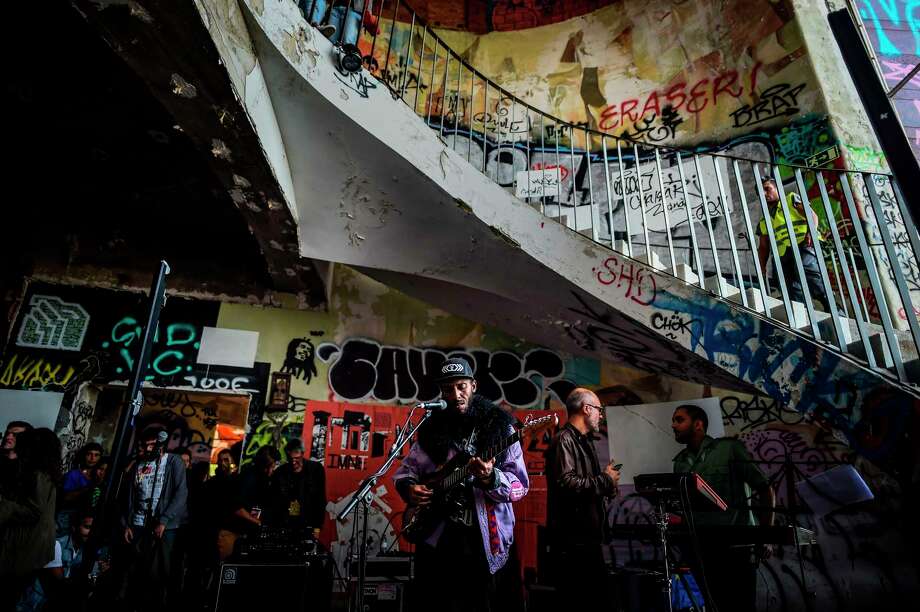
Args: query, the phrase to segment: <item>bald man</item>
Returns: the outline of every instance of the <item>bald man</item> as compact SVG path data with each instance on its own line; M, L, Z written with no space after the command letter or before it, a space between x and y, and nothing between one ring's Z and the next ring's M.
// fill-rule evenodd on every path
M598 432L603 409L597 395L588 389L577 388L569 394L566 403L568 416L566 425L561 428L546 451L547 496L547 533L553 567L552 571L556 585L567 604L571 603L588 605L605 594L606 570L602 549L605 515L605 500L616 496L620 474L612 462L602 469L599 462L593 436Z

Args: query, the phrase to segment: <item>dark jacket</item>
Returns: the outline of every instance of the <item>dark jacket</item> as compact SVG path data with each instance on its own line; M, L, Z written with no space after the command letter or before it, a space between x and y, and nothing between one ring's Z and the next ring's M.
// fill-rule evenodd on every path
M187 514L187 493L186 468L181 458L174 454L166 454L167 460L163 469L164 475L163 487L156 505L152 510L152 523L147 527L152 527L160 523L164 524L167 529L175 529L186 522ZM137 499L136 473L141 462L136 462L129 476L126 508L121 518L123 527L130 526L132 518L136 509L142 509L143 500Z
M295 525L299 524L315 528L322 528L325 519L326 511L325 473L322 464L304 458L303 468L299 473L295 473L290 463L285 464L278 468L273 476L277 481L281 495L287 505L289 512L294 501L299 505L300 516L296 517L289 515L288 520Z
M603 527L605 519L604 498L614 496L617 489L612 478L602 471L593 442L589 436L582 434L572 425L567 423L552 440L546 452L547 494L547 524L548 534L552 541L576 544L600 544L603 537Z
M43 472L38 472L31 476L26 476L22 485L17 492L7 489L7 496L0 497L0 576L24 576L33 571L41 568L53 559L55 547L55 510L56 488L51 479Z

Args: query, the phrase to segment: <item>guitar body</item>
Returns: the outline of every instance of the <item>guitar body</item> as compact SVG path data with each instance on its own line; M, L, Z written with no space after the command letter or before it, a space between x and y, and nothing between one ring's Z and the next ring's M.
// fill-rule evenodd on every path
M403 513L403 525L402 536L412 543L417 544L426 540L441 522L446 519L450 520L463 513L467 487L465 483L446 489L439 486L447 476L462 468L470 461L470 456L465 453L459 453L436 471L422 478L420 483L434 490L430 503L423 506L410 504Z
M409 504L403 514L403 528L401 534L405 539L414 544L425 541L442 521L465 522L469 517L465 507L469 489L472 478L468 473L467 467L472 456L466 453L460 452L437 470L421 478L420 483L429 487L433 492L430 503L423 506ZM558 417L553 414L526 422L520 429L509 436L496 446L486 450L480 455L491 461L503 451L520 440L523 433L535 433L554 426L558 424Z

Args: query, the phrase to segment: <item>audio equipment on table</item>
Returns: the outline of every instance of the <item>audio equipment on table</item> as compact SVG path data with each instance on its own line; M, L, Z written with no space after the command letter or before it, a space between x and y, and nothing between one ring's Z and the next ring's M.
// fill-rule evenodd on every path
M728 505L702 477L695 473L659 473L637 475L634 480L636 493L654 503L661 501L668 507L678 506L680 511L688 510L699 511L725 511ZM689 497L690 508L683 508L682 496L685 492ZM682 490L686 483L686 490Z
M308 528L290 528L270 527L262 526L258 532L242 538L240 542L238 559L242 562L275 563L291 563L323 556L317 541L313 536L312 530Z

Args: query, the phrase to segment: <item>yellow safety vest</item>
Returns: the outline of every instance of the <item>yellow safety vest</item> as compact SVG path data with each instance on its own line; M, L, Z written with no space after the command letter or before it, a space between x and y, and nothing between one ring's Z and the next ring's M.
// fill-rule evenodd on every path
M778 251L780 257L784 256L786 250L790 244L785 218L782 207L777 201L772 219L772 224ZM808 232L808 228L806 219L797 209L793 204L793 194L787 194L788 207L797 244L801 244L805 239ZM761 219L758 228L758 234L768 236L765 219Z

